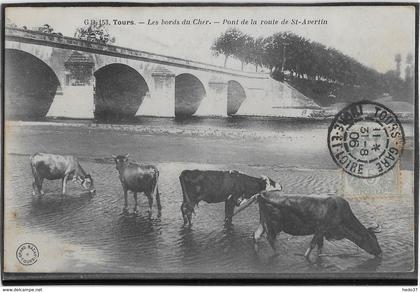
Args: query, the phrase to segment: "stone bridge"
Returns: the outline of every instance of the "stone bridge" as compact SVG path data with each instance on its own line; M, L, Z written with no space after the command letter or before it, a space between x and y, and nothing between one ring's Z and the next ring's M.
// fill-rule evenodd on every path
M15 119L40 118L44 116L102 120L115 119L137 116L149 116L170 117L195 115L200 116L252 115L257 116L278 115L279 109L288 109L300 113L303 109L312 107L313 103L288 85L274 80L266 73L253 73L233 70L198 62L115 46L101 44L84 40L16 28L5 28L5 88L6 118Z

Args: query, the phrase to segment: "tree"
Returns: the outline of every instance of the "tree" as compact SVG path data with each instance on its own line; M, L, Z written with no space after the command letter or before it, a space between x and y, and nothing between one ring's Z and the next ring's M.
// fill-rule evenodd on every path
M82 27L78 27L75 32L74 37L81 39L104 44L114 43L115 41L115 37L110 37L110 36L104 24L101 24L97 22L91 22L90 25Z
M400 55L399 53L395 55L394 60L396 63L396 72L398 77L400 76L401 72L401 63L402 59L401 54Z
M406 59L405 80L401 80L401 54L395 55L396 69L383 74L362 64L353 58L333 48L328 48L324 45L307 39L291 32L280 32L264 38L260 37L255 39L234 28L228 30L217 38L212 47L215 55L225 54L225 67L228 57L232 57L241 61L243 69L244 64L254 64L257 72L259 66L268 68L273 79L286 80L313 98L325 101L325 97L334 92L339 100L354 101L364 98L373 98L378 97L387 92L398 100L407 100L412 101L414 84L413 55L408 55Z
M38 31L45 33L52 34L54 30L52 26L48 24L44 24L43 26L39 27L38 26Z
M408 53L406 57L406 62L405 75L405 79L406 81L413 78L414 72L413 67L413 55L410 53Z
M259 37L255 40L251 38L251 45L250 43L251 48L248 57L247 62L255 65L255 69L256 73L258 71L258 67L262 67L263 65L264 51L264 46L265 40L263 37Z
M225 56L224 67L226 67L227 59L231 56L238 56L240 51L243 47L245 38L242 32L235 28L230 28L225 32L218 37L214 42L211 48L213 54L217 56L221 54Z
M277 33L264 39L262 43L263 47L263 52L262 61L263 65L270 69L271 74L279 70L277 69L281 66L283 58L283 38L281 37L281 33Z
M6 17L5 24L7 27L16 28L17 28L17 25L10 20L10 18Z
M252 62L253 58L254 46L254 40L251 36L244 34L243 34L238 41L238 46L240 46L237 51L235 55L241 62L241 70L245 69L244 68L244 64L248 64Z
M414 76L414 59L412 54L408 53L406 57L405 80L404 78L405 91L405 95L408 102L413 102L414 98L414 91L415 87Z

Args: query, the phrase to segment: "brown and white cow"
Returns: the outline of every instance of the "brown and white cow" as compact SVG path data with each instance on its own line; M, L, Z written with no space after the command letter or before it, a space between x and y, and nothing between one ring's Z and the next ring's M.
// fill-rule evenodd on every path
M62 195L66 194L66 184L69 179L73 179L73 181L78 182L83 190L88 191L92 194L96 192L92 177L84 171L76 157L69 155L62 155L43 153L37 153L30 156L30 163L34 180L32 185L33 187L33 195L39 194L40 195L44 195L44 191L42 189L43 179L52 180L62 179Z

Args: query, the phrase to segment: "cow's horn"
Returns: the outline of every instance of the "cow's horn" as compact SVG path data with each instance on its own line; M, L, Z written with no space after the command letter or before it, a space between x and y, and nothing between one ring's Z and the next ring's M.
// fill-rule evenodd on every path
M382 231L382 227L378 224L377 223L375 227L371 227L371 230L375 233L380 233Z
M128 153L123 156L128 157L129 157L129 153Z
M110 155L112 156L112 158L116 159L118 157L114 155Z
M250 198L244 202L242 202L240 206L237 209L232 216L232 217L234 216L249 206L254 202L256 201L256 198L258 194L257 194L255 195L254 195Z

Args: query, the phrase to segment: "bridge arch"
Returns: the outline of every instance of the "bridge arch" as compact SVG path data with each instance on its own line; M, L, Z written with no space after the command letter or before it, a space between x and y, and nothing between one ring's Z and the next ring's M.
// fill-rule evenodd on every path
M175 117L192 116L197 110L202 100L206 95L205 87L201 81L195 76L186 72L175 77Z
M21 50L5 48L5 53L5 78L4 82L5 90L5 118L10 119L27 120L44 118L46 115L53 101L57 91L60 87L60 81L52 68L42 60L30 53Z
M147 83L141 74L133 68L127 65L119 63L114 63L103 66L94 72L95 81L95 92L94 101L95 105L94 118L100 120L118 120L133 118L141 105L145 96L148 94L149 90Z
M227 94L227 114L229 115L233 115L237 113L241 105L246 98L246 95L245 90L239 82L233 80L229 80L231 81L228 81Z

